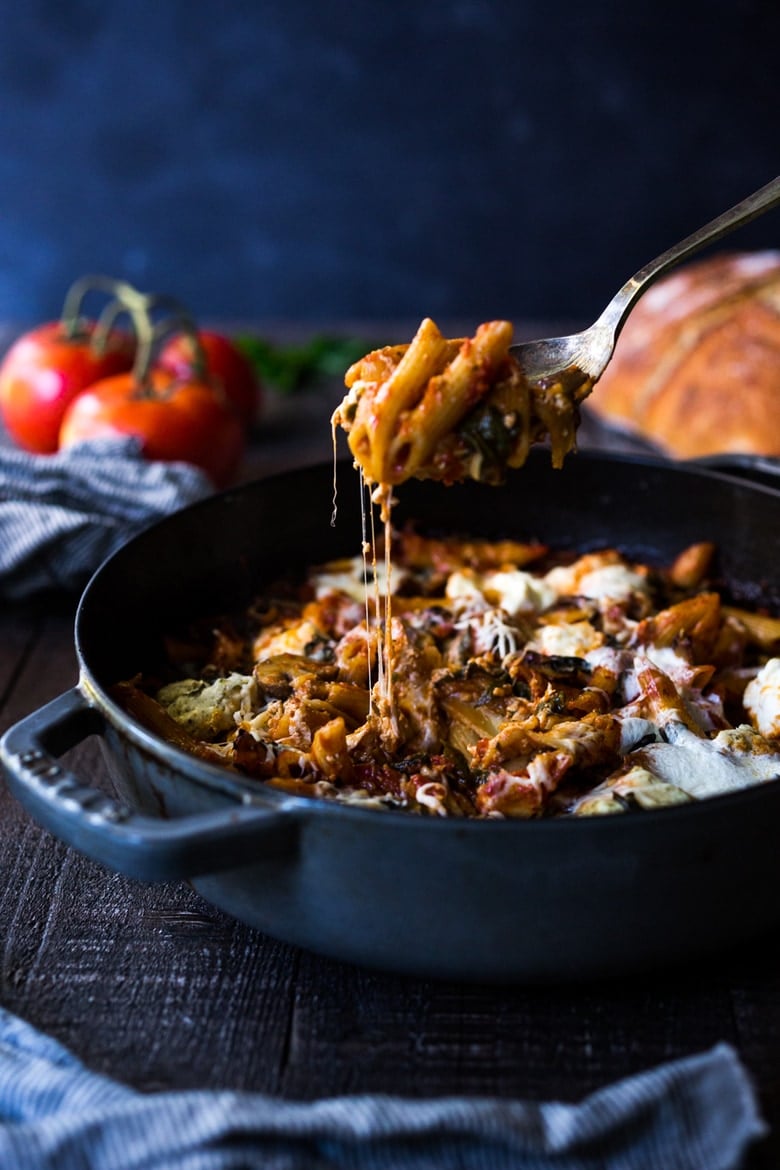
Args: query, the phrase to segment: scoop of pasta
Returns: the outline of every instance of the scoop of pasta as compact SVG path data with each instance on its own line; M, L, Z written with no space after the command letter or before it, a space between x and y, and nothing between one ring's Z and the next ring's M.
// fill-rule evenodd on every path
M431 319L425 318L411 343L374 350L349 368L345 377L348 392L332 419L347 432L350 451L368 483L394 485L413 477L450 483L470 478L490 483L502 482L507 469L521 467L532 443L550 437L553 464L558 467L575 444L579 403L591 389L590 381L528 383L510 350L514 331L510 322L499 320L480 324L473 338L446 339Z

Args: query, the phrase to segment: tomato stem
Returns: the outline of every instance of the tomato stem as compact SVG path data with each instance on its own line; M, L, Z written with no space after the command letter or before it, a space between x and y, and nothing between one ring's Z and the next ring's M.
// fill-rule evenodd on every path
M152 367L161 347L162 342L173 333L183 333L190 339L195 355L195 364L201 371L207 372L207 359L198 335L197 324L185 306L171 298L160 294L152 294L143 298L142 312L135 323L138 340L138 346L134 371L134 375L141 393L153 395L150 376ZM173 314L155 322L152 316L153 311L161 306L174 308Z
M65 337L69 340L74 340L82 334L82 313L83 303L88 293L92 291L104 292L116 301L123 301L135 294L136 290L126 282L113 278L98 274L83 276L73 283L66 294L60 319ZM103 355L108 335L107 331L92 342L98 357Z
M103 292L111 298L100 314L90 337L90 345L98 356L104 355L113 327L122 314L129 317L137 341L133 375L140 397L156 397L152 386L151 371L163 339L175 332L184 334L191 342L193 353L193 367L200 380L208 380L208 360L198 334L197 324L188 309L177 299L166 294L141 292L126 281L101 275L87 275L74 282L66 294L60 320L65 337L71 341L85 334L82 315L83 303L88 293L95 291ZM154 317L161 310L169 314L159 320Z

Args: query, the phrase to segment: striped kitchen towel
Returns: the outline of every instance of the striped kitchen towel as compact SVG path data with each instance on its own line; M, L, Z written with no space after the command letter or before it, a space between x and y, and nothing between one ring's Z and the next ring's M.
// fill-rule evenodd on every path
M80 589L103 560L130 537L155 520L209 494L213 489L206 476L190 464L153 462L143 459L138 439L128 438L90 440L53 455L31 455L0 438L0 597L14 601L53 589L74 591Z
M141 1094L108 1078L91 1073L66 1048L0 1008L0 1166L22 1170L343 1170L738 1170L750 1143L765 1133L749 1080L733 1048L723 1045L618 1082L575 1104L456 1097L416 1100L384 1095L359 1095L298 1103L245 1092L190 1091Z

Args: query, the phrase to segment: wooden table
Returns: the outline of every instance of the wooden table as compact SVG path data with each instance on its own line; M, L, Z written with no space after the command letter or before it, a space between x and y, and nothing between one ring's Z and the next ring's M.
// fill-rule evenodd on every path
M460 1093L574 1100L619 1077L726 1041L735 1046L755 1079L766 1118L780 1131L780 936L705 963L625 981L562 987L479 986L397 977L340 964L277 942L231 919L206 903L185 884L149 886L106 871L58 842L36 826L0 783L0 947L0 1002L72 1048L90 1067L145 1090L198 1087L249 1089L303 1099L359 1091L401 1092L415 1096ZM0 614L0 724L3 728L69 687L77 680L72 634L75 599L5 607ZM246 477L329 456L329 390L271 402L244 469ZM99 747L89 740L71 753L73 766L84 774L105 776ZM780 1166L780 1140L772 1136L748 1159L750 1168ZM604 443L604 436L591 427L585 444Z

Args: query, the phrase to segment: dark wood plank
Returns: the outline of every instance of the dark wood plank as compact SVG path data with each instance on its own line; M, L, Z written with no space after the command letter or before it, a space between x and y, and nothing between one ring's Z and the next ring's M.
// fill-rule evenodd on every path
M284 1088L291 1096L308 1095L313 1079L323 1083L333 1078L332 1057L335 1048L362 1060L346 1059L340 1082L342 1092L362 1088L387 1091L394 1084L415 1095L442 1092L467 1092L539 1098L578 1097L613 1079L724 1040L736 1041L728 990L717 982L701 987L702 972L579 987L534 988L492 987L400 979L331 964L304 954L297 982L295 1018Z
M5 607L0 606L0 712L11 694L26 657L30 652L38 636L42 619L30 608L9 605Z

